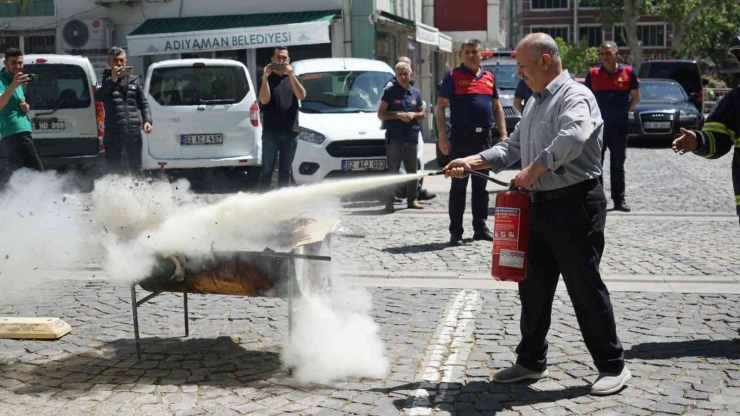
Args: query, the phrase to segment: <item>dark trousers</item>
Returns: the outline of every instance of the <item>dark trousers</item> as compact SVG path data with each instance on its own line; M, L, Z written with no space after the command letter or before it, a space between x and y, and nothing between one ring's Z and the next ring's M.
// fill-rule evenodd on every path
M487 180L473 176L451 179L451 184L449 204L449 211L450 223L449 230L451 235L462 235L464 231L463 226L463 217L466 205L466 197L468 181L472 179L472 203L473 227L475 231L480 231L486 228L488 213L489 196L486 190ZM451 145L450 154L450 160L461 158L477 154L491 147L490 129L485 129L481 132L477 132L453 127L451 133L450 141ZM487 174L489 170L481 170L481 172Z
M626 158L628 138L628 127L610 126L605 126L603 136L602 159L602 166L605 159L605 153L608 148L610 156L610 173L611 195L612 200L616 203L624 202L625 196L625 173L624 166Z
M388 172L390 174L398 174L402 162L404 166L407 174L412 174L417 172L417 153L418 143L405 142L391 139L386 139L386 149ZM418 180L412 180L405 183L406 197L409 203L416 200L418 196ZM395 196L396 187L392 185L386 192L386 203L392 204Z
M31 132L21 132L2 139L7 151L8 163L11 172L21 168L27 168L39 171L44 171L42 163L38 155L34 145Z
M516 350L518 355L517 363L533 371L541 371L545 368L548 345L546 338L550 325L553 300L560 273L562 275L586 345L594 360L595 365L600 372L620 373L624 366L624 352L616 331L616 327L609 293L600 276L599 265L604 248L604 232L607 202L601 185L596 183L574 194L551 201L532 204L526 278L518 284L522 308L520 324L522 339Z
M125 147L130 173L136 173L140 171L142 166L142 156L143 144L141 135L134 134L127 136L105 136L104 140L106 167L108 173L121 173L121 159Z
M280 188L292 185L292 165L295 155L297 147L298 133L291 131L263 131L262 140L262 163L259 180L259 192L267 192L270 188L273 173L279 154L278 173L278 185Z

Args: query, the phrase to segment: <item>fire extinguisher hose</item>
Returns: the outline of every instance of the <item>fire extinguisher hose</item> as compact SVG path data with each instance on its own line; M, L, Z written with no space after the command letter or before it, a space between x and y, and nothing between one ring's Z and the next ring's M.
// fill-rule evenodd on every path
M511 187L511 184L507 183L495 178L481 172L476 171L472 170L464 170L464 173L475 176L483 178L502 186ZM445 171L443 170L431 172L426 176L433 176L444 175Z

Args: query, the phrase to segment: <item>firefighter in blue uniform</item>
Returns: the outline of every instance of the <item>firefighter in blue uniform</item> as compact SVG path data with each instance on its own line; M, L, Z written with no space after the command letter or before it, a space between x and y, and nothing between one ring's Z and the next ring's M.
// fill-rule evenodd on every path
M682 136L673 142L673 150L681 155L690 152L709 159L717 159L728 153L734 148L734 154L732 166L732 175L735 198L736 211L740 220L740 140L737 136L740 126L740 87L735 87L718 102L709 115L701 131L693 131L681 129ZM728 52L740 63L740 31L731 41Z

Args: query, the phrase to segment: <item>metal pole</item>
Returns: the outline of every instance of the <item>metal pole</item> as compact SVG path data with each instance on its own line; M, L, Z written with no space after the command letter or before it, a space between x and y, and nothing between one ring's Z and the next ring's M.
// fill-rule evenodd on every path
M188 316L189 318L188 306L187 293L185 292L183 293L184 307L184 317L185 333L185 337L189 337L189 321Z
M135 288L136 282L131 287L132 306L134 327L135 335L135 341L137 356L139 361L141 361L141 355L139 334L138 319L137 310L136 293Z
M288 316L289 336L288 345L290 345L292 341L293 323L293 307L294 287L294 283L296 270L294 262L297 260L295 259L288 259L288 270L287 272L290 280L289 285L288 310ZM288 374L292 376L293 375L293 371L292 367L288 369Z

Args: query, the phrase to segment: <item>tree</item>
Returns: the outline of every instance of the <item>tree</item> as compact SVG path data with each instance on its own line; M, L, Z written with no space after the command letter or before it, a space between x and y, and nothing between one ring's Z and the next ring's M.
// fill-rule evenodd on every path
M685 33L678 50L677 57L709 61L715 69L715 76L720 76L720 69L727 66L734 66L738 64L727 53L728 42L737 32L740 19L740 5L736 2L726 2L718 1L711 4L702 10L691 24L690 29Z
M619 22L622 26L622 37L630 48L630 59L634 67L639 67L643 59L642 43L638 37L637 28L637 22L640 15L648 13L653 10L653 0L603 0L601 3L601 16L602 24L607 27Z
M568 69L571 74L583 74L587 72L591 66L599 61L599 53L596 48L588 46L588 40L584 38L576 45L570 44L560 38L556 39L560 52L563 69Z
M655 5L655 9L664 21L672 25L673 29L673 39L671 47L671 53L674 57L678 56L683 44L684 35L694 21L705 8L713 6L721 6L728 2L722 0L661 0Z

